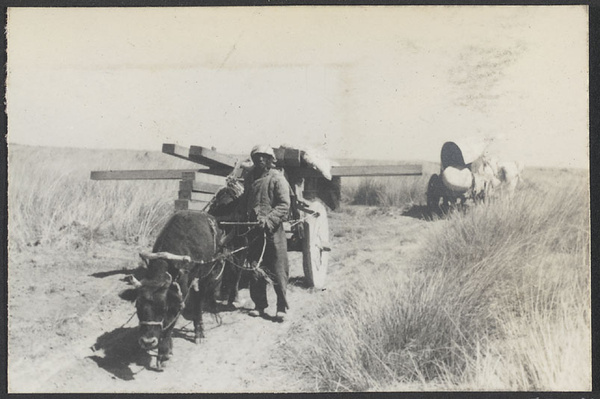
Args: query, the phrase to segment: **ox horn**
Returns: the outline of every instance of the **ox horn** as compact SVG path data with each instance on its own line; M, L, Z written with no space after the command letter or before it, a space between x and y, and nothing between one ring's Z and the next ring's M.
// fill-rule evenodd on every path
M148 268L148 263L149 263L148 259L143 256L141 252L139 255L142 260L143 260L144 264L142 267L147 268Z
M148 260L159 259L163 259L179 261L191 262L191 256L177 255L167 252L159 252L155 253L147 252L140 252L139 254L142 259Z
M127 275L124 280L135 287L136 288L137 288L143 285L142 284L139 280L138 281L134 275Z

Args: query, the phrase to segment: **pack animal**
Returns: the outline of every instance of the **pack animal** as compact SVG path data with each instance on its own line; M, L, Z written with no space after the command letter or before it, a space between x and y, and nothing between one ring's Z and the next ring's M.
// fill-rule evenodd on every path
M450 207L461 207L469 200L476 201L482 201L505 194L512 197L517 186L521 180L521 174L524 166L517 162L504 162L482 155L468 164L465 161L461 150L455 142L447 142L442 146L441 155L441 167L439 175L435 174L431 176L427 191L427 203L430 210L438 214L447 212Z
M500 196L505 195L512 197L517 186L522 180L523 165L519 162L509 161L499 161L494 158L489 158L482 156L472 163L471 168L475 181L474 188L477 192L482 186L486 197Z
M500 188L499 189L511 196L514 195L514 192L517 186L521 181L522 179L521 175L523 171L523 167L522 163L518 162L510 161L498 161L496 165L497 172L497 176L501 183Z
M207 307L214 315L217 311L216 291L221 279L224 266L224 258L220 256L226 236L218 226L214 217L203 212L181 211L174 214L168 221L155 242L152 254L140 254L146 261L146 272L141 282L132 277L132 282L136 287L123 291L120 295L122 299L135 300L137 314L139 321L139 345L146 350L158 348L157 365L159 369L172 354L172 332L179 315L194 322L194 340L198 345L204 337L203 318L203 308Z

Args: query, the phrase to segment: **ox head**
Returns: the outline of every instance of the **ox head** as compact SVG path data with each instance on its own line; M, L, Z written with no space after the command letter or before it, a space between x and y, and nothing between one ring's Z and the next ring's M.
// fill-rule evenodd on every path
M132 277L130 282L135 286L120 293L121 298L135 302L136 309L139 322L139 337L138 342L143 349L153 349L158 346L163 330L174 320L183 305L182 293L178 283L174 282L172 277L167 271L167 262L162 258L149 262L147 275L141 282Z

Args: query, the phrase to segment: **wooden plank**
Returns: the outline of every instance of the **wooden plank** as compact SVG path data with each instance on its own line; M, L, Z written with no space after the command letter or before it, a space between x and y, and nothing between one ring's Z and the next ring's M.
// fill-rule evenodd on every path
M162 152L183 159L210 167L211 171L210 173L224 176L228 175L235 166L237 162L237 158L230 155L220 153L211 149L199 146L192 146L189 148L174 144L166 143L162 147Z
M189 148L181 146L174 144L163 144L162 148L162 152L166 154L175 156L182 159L189 160Z
M208 202L212 200L215 194L211 193L192 192L190 191L179 191L179 199L184 200L192 200L197 201Z
M194 172L225 177L229 175L232 171L232 169L230 168L209 168L205 169L192 169L188 171Z
M175 210L190 210L203 211L207 205L207 202L194 201L188 200L183 200L177 199L179 200L175 200Z
M91 171L91 180L152 180L171 179L173 180L182 179L185 173L194 173L198 171L197 169L187 169L183 170L119 170L97 171Z
M182 180L179 184L180 191L196 192L211 193L213 194L223 187L223 185L206 182L190 180Z
M233 169L228 167L218 168L214 167L210 167L212 168L208 169L203 173L206 173L221 176L227 176L232 173Z
M419 176L423 174L422 168L422 164L407 164L403 165L373 165L351 166L332 166L331 170L331 174L333 177L337 176L341 177L362 176ZM300 177L322 177L321 173L309 167L285 167L288 174Z
M212 168L229 168L233 169L238 161L235 157L225 154L223 154L208 148L199 146L191 146L189 150L189 159L195 162L208 166Z
M403 165L379 165L357 166L333 166L331 170L332 176L417 176L422 175L422 165L418 164L407 164Z
M182 179L186 180L199 181L208 183L217 184L222 186L226 186L226 178L222 176L214 175L201 172L197 172L191 171L193 172L186 172L182 174Z

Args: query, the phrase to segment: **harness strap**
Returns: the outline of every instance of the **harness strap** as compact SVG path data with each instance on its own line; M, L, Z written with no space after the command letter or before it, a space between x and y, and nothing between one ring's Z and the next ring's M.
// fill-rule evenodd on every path
M170 328L178 319L182 312L185 306L185 303L190 294L193 285L199 281L200 277L191 278L189 286L188 284L188 289L185 298L183 298L182 303L184 305L177 313L170 323L165 327L164 325L161 330L166 330ZM208 272L202 279L208 276L213 270L217 263L217 261L214 261L213 266ZM225 262L221 262L223 266L221 271L216 278L217 279L220 277L224 270ZM179 292L181 292L179 284L176 280L171 285L176 285ZM162 321L160 324L162 325Z
M183 259L179 258L175 260L181 260L192 263L196 266L191 274L195 271L196 267L205 264L214 263L211 268L204 276L191 279L185 298L183 298L182 303L184 304L189 296L194 282L207 277L211 274L218 262L221 261L222 268L218 275L215 279L218 279L223 273L225 266L225 259L238 252L248 248L250 246L244 246L233 251L219 254L208 261L197 261L191 260L191 258L187 256ZM161 322L155 321L140 321L139 325L160 325L162 331L169 329L177 320L181 314L184 307L182 307L168 325L164 327L164 318ZM210 221L211 230L213 230L214 244L215 252L217 247L216 240L216 225L213 221L209 219ZM266 234L265 232L264 242L260 260L257 265L257 269L262 260L266 245ZM173 281L171 285L176 285L176 288L180 293L181 291L178 281ZM162 253L168 260L171 253ZM180 256L174 255L175 258ZM235 264L230 261L230 263Z
M213 242L214 252L218 251L217 250L217 227L216 223L213 219L209 218L208 217L209 224L213 237Z
M142 325L162 325L164 321L165 320L160 320L162 321L140 321L139 324Z

